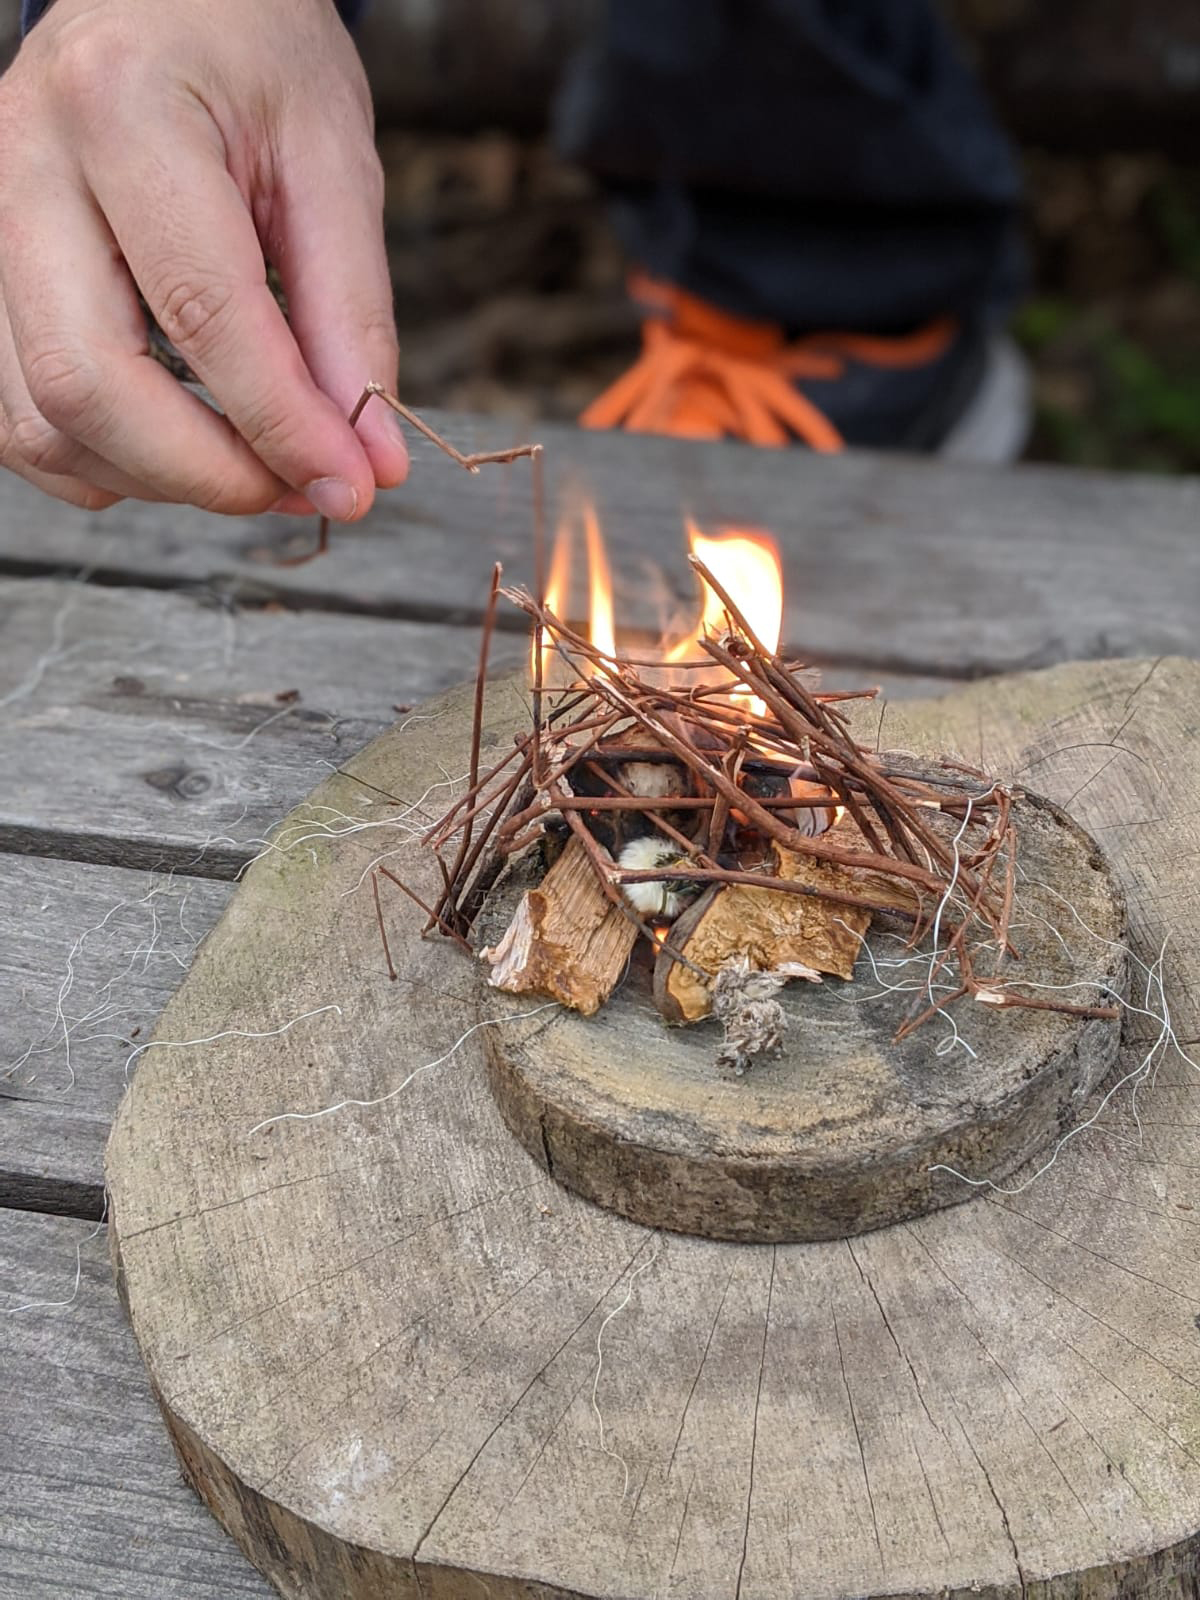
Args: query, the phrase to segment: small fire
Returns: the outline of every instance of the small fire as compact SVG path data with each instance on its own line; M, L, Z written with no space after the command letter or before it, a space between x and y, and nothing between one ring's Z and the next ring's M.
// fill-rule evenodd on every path
M716 536L705 535L689 517L686 527L690 550L724 588L767 653L777 651L782 630L783 600L782 573L776 545L766 533L748 530L732 530ZM588 640L609 660L618 660L612 574L595 505L587 501L580 510L588 570ZM703 584L699 617L691 630L662 650L664 667L702 660L701 640L722 635L728 627L724 603L713 589ZM572 521L564 520L558 529L545 596L548 608L563 621L570 620ZM734 692L730 699L761 716L765 710L760 700L748 692ZM554 647L549 642L542 643L543 682L550 680Z
M544 599L545 605L560 620L565 620L565 611L569 598L571 548L570 524L563 523L558 527ZM555 650L553 643L543 635L541 668L543 684L551 678ZM537 634L536 629L531 649L530 665L531 677L537 677Z
M687 527L690 549L738 608L763 649L772 655L778 648L782 630L783 600L782 572L776 545L766 534L748 531L731 531L715 538L704 535L689 517ZM694 631L667 651L665 659L669 664L695 659L701 655L700 640L712 636L719 637L728 627L725 604L714 589L703 583L701 617ZM766 708L761 699L747 691L732 692L730 699L753 716L765 716Z
M611 571L597 513L593 505L589 502L583 507L582 517L589 578L589 640L610 660L616 659L615 625ZM573 523L565 518L558 527L546 588L545 605L561 621L570 621L571 573ZM552 642L544 641L542 647L542 682L549 682L555 650ZM536 667L536 637L531 649L531 673Z

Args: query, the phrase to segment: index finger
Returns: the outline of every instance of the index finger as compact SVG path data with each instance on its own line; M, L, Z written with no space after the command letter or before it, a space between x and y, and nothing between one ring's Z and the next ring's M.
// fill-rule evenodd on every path
M127 263L157 321L257 456L283 481L300 490L319 511L338 520L350 520L369 508L376 483L365 451L344 416L315 383L269 287L255 223L212 135L184 122L165 159L150 140L136 148L99 149L87 177Z

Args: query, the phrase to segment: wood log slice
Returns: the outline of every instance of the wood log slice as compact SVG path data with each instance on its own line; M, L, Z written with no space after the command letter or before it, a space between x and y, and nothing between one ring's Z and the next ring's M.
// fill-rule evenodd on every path
M414 937L422 915L399 897L384 904L401 978L388 982L363 869L394 842L394 867L428 893L405 818L465 739L469 698L451 695L371 746L284 824L208 940L134 1072L107 1154L114 1250L132 1323L187 1477L257 1566L292 1600L780 1600L784 1596L1192 1600L1200 1551L1200 1301L1194 1271L1200 1213L1200 1076L1175 1055L1155 1055L1154 983L1160 973L1180 1041L1200 1038L1200 905L1196 869L1200 752L1194 731L1200 667L1169 662L1072 665L890 712L891 741L916 750L957 750L1065 802L1106 848L1128 893L1139 1002L1104 1098L1080 1104L1062 1150L967 1203L849 1240L756 1247L650 1230L560 1188L504 1127L487 1082L475 974L449 947ZM502 690L489 704L488 748L495 751L520 709ZM323 806L379 825L351 834ZM395 808L355 778L402 797Z
M737 1078L716 1068L722 1030L714 1023L665 1027L646 974L635 967L604 1008L588 1018L566 1010L544 1011L484 1032L492 1085L507 1125L554 1177L582 1195L652 1227L757 1243L843 1238L964 1201L972 1190L962 1179L998 1182L1061 1136L1117 1057L1120 1023L962 1001L897 1044L893 1038L906 1016L929 1005L928 959L909 961L903 932L875 923L854 965L854 981L797 982L779 993L788 1024L779 1056L759 1059ZM1071 987L1097 981L1120 995L1127 989L1124 897L1098 844L1053 803L1029 794L1014 807L1024 884L1019 892L1019 961L1005 965L1005 978L1030 977L1095 1004L1098 991ZM732 889L728 904L743 905L754 956L768 940L750 902L765 891ZM827 928L824 903L776 894L791 909ZM813 952L800 939L784 957L811 961ZM495 913L506 927L513 906L503 897ZM490 993L479 1014L505 1014ZM513 1017L530 1009L525 997L507 1003ZM714 937L724 952L730 933L723 925ZM841 873L837 886L854 890L850 872ZM708 950L682 944L704 964Z

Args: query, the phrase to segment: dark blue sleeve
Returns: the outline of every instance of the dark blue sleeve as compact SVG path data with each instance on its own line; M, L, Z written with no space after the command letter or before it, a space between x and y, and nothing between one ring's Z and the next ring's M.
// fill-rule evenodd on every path
M21 9L21 26L23 34L28 31L48 7L50 0L22 0ZM350 25L357 21L367 4L367 0L337 0L338 8L345 22Z

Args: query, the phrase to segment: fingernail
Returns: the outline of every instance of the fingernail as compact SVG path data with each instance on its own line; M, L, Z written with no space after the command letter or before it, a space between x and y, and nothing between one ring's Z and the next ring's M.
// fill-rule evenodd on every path
M320 514L338 522L351 520L356 513L358 502L357 492L349 482L331 477L316 479L305 486L303 493Z

